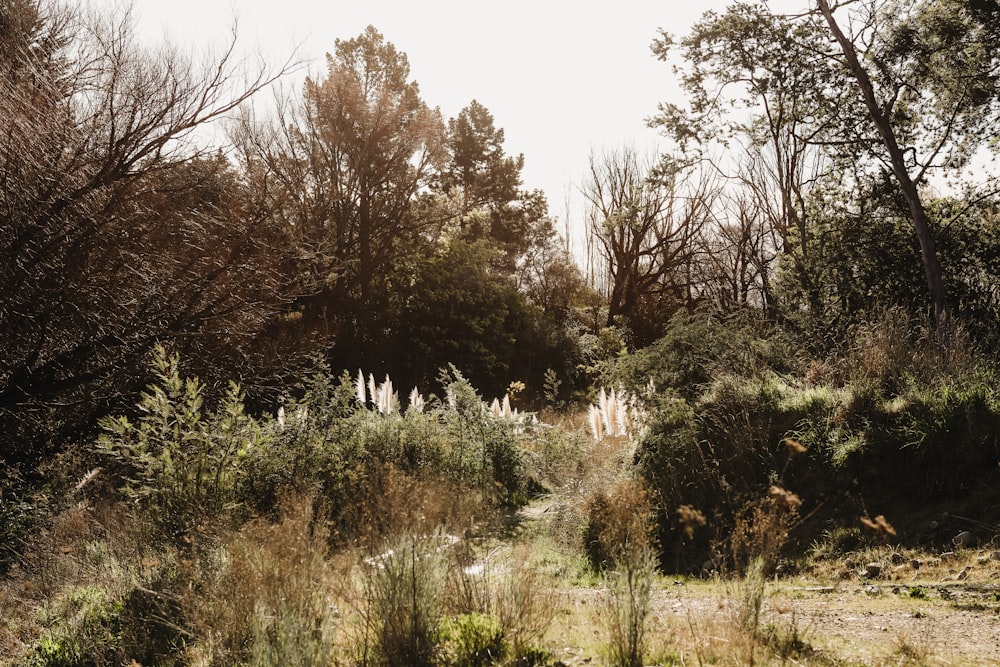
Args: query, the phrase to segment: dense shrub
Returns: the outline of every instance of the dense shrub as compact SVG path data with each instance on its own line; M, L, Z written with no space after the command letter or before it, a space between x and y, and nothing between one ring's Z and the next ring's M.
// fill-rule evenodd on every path
M317 495L344 533L358 527L345 524L348 517L365 518L365 512L348 511L387 488L389 476L397 472L412 478L477 493L492 506L524 502L528 484L526 456L519 443L535 427L532 415L494 416L472 386L454 368L442 376L445 398L426 401L426 409L414 404L401 413L388 380L381 386L388 401L382 406L370 406L358 384L345 373L339 380L323 372L309 378L297 399L288 399L275 416L254 419L245 412L239 388L235 384L214 411L205 407L199 380L180 378L177 358L159 348L154 363L156 381L142 397L139 418L134 424L125 417L107 418L97 448L121 482L122 492L168 535L179 537L202 523L253 513L273 513L280 493L288 489Z
M903 366L884 363L885 348L856 350L851 356L870 358L864 368L855 366L854 375L832 373L823 381L765 371L741 375L720 375L704 386L694 399L664 398L654 404L650 427L637 452L638 463L660 506L659 533L665 567L696 568L714 550L734 554L735 527L750 507L759 506L774 485L801 496L804 516L822 508L816 519L836 513L839 521L857 522L863 506L893 506L904 512L918 508L922 503L952 499L995 483L1000 452L1000 403L995 370L983 365L932 363L910 350ZM708 529L689 532L675 511L682 506L690 506L707 516ZM901 359L902 351L896 346L889 359Z
M687 399L694 399L712 381L722 375L752 375L769 368L781 373L794 372L804 365L802 354L794 341L778 329L761 322L752 313L742 312L724 315L705 308L692 313L680 312L671 319L664 336L648 347L604 363L600 369L606 386L622 385L636 393L650 384L658 390L666 388Z
M178 369L178 358L158 346L153 363L157 381L142 395L139 420L134 424L124 417L102 419L105 432L97 443L98 450L106 455L123 480L122 491L169 534L181 534L203 520L214 519L231 507L234 501L243 461L251 449L263 446L260 429L255 421L245 413L239 387L233 383L217 410L210 412L204 409L201 383L196 379L181 379Z

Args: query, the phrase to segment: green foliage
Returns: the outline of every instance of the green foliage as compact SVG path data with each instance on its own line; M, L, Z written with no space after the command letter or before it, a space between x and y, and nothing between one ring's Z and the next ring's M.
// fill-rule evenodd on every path
M919 323L925 323L926 287L919 251L908 219L900 213L901 205L889 182L875 183L858 206L839 205L828 201L816 202L817 210L812 217L812 226L803 240L801 232L792 232L793 242L803 247L809 261L781 261L774 285L776 297L783 303L786 316L803 331L814 353L825 353L851 338L853 330L879 320L887 309L900 309ZM933 230L952 316L985 344L993 343L995 336L992 325L1000 311L1000 301L993 287L1000 278L1000 223L995 202L968 193L972 203L960 198L944 198L927 201L927 212ZM859 198L856 193L843 192L839 199Z
M438 631L439 653L438 659L442 665L450 667L487 667L500 663L507 653L507 648L502 630L497 620L490 616L478 613L468 613L445 619Z
M434 665L439 625L442 621L440 596L444 585L445 565L442 553L442 537L401 536L386 541L381 551L367 559L364 583L367 608L364 612L365 640L362 646L361 662L365 665L386 665L390 667L420 667Z
M422 412L412 406L404 412L381 413L358 402L355 383L346 372L337 380L324 371L314 375L301 387L301 398L287 400L281 410L281 418L263 420L261 445L251 448L242 464L238 499L260 512L272 512L283 489L315 492L347 535L357 528L362 497L375 502L378 494L386 489L394 470L416 480L438 481L482 493L484 498L496 504L522 503L528 480L527 459L520 442L535 430L529 415L512 421L494 417L474 388L454 367L440 376L445 398L431 398ZM369 517L364 521L374 528L384 517Z
M44 612L40 622L46 628L35 645L33 655L26 663L32 667L83 667L89 665L108 665L116 663L119 643L121 639L123 603L108 590L98 585L88 585L71 590L62 598L54 601Z
M678 313L669 322L665 335L648 347L605 363L601 369L604 383L613 386L620 383L635 392L642 392L648 383L658 388L669 387L678 395L688 399L695 397L714 379L724 374L750 374L769 368L785 373L801 366L799 349L778 329L769 329L746 312L725 316L705 308L692 313Z
M637 452L638 464L660 506L658 538L664 550L664 564L681 569L699 564L715 542L718 547L731 538L740 513L776 485L799 495L807 507L815 507L823 497L845 497L833 511L842 520L854 522L866 512L851 499L857 494L868 502L914 503L916 498L957 498L993 481L1000 452L1000 406L997 371L986 363L971 363L966 356L902 343L890 333L858 337L857 346L832 366L814 365L801 377L744 367L743 374L722 374L700 387L691 400L665 397L650 403L651 424ZM708 516L708 529L689 534L673 512L683 505L694 507ZM894 330L891 315L884 324L871 326L873 332Z
M124 480L123 493L132 500L152 519L171 533L193 527L199 520L212 519L233 507L244 460L251 449L262 446L260 430L256 422L245 414L239 387L233 383L216 411L204 411L202 386L197 379L181 380L177 355L168 355L162 346L157 346L153 362L156 380L142 396L138 421L134 424L124 417L106 418L101 422L105 432L97 442L97 449L119 467Z

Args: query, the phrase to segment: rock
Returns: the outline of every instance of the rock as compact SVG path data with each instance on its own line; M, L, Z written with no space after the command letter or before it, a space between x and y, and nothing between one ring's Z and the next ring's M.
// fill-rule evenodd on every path
M952 542L957 549L965 549L973 547L976 542L976 537L971 531L962 531L952 539Z
M990 559L1000 561L1000 550L996 550L990 553Z
M905 563L905 557L901 554L897 552L893 552L890 557L891 562L895 565L899 565Z
M915 570L920 568L923 564L923 562L919 559L914 558L910 560L910 567Z
M882 575L883 568L881 564L876 562L872 562L864 565L864 575L868 578L877 578Z

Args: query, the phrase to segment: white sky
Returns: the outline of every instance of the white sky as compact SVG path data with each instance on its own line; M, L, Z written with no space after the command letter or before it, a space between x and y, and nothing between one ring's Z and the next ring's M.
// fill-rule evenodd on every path
M655 114L658 101L678 98L671 68L653 57L649 47L659 27L680 35L707 9L724 7L726 1L628 0L621 2L572 2L565 0L507 0L503 2L461 0L133 0L140 32L154 40L166 35L179 44L224 44L235 16L245 49L258 48L272 64L283 62L298 44L300 55L313 61L309 72L323 73L325 53L333 50L335 39L357 37L369 23L409 57L412 78L419 82L424 100L449 119L475 98L492 112L497 126L504 128L508 154L525 154L524 186L545 190L552 214L564 220L569 196L571 219L579 216L580 186L590 152L631 144L644 151L660 145L657 132L646 127L645 118ZM120 0L90 0L95 6L112 5Z

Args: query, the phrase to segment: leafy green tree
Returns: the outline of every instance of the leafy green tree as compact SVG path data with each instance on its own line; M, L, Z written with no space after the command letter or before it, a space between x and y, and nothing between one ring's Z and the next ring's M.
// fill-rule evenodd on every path
M553 233L547 203L542 192L522 189L523 154L509 157L504 150L504 130L496 127L491 112L474 100L448 123L448 145L449 159L441 173L441 189L445 194L460 197L461 204L458 221L464 235L470 239L487 238L503 252L497 258L505 272L514 273L521 259L546 243Z
M775 15L765 8L738 2L721 15L709 13L681 43L684 51L683 83L692 100L688 109L665 104L655 121L680 141L705 141L713 135L745 137L754 146L768 145L785 222L778 218L781 232L794 229L801 261L807 265L810 232L807 219L809 191L802 187L829 176L858 187L889 171L903 196L922 259L925 280L939 331L947 321L947 300L934 239L919 188L932 173L956 173L990 139L997 115L997 30L988 19L996 14L992 2L903 3L892 0L834 5L818 0L815 10L792 16ZM802 173L803 157L818 149L834 166ZM654 45L654 52L666 59L675 43L665 33ZM723 112L734 110L750 111L750 123ZM848 13L845 31L834 14L840 6ZM785 243L785 254L797 251Z
M328 55L326 77L306 80L301 100L289 104L274 125L262 128L246 118L237 134L246 170L255 184L259 201L281 225L298 258L291 271L300 284L301 295L290 309L299 318L292 321L294 327L318 330L335 341L338 358L346 365L355 364L364 349L373 343L377 327L371 316L386 311L387 281L399 254L400 244L423 232L429 221L414 214L417 201L431 184L444 160L444 125L438 112L422 100L417 82L411 80L408 58L371 26L355 39L337 40L334 52Z

